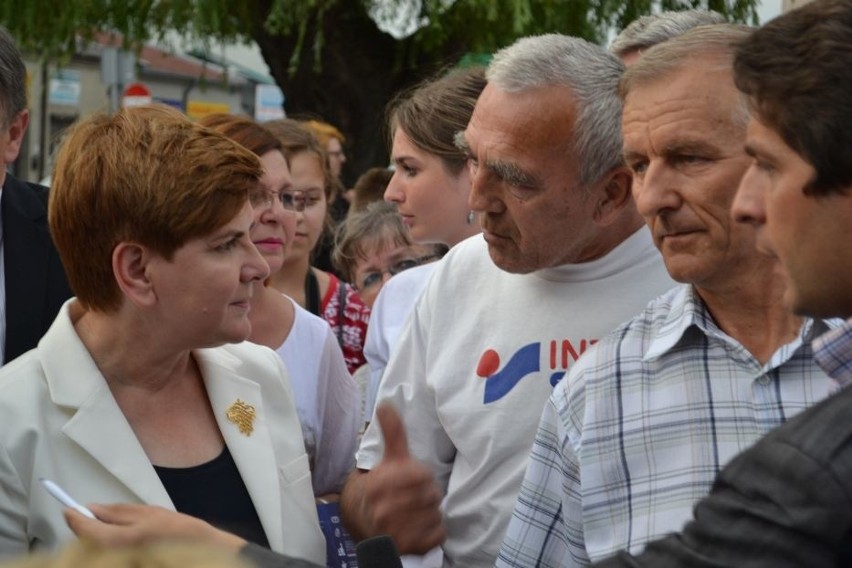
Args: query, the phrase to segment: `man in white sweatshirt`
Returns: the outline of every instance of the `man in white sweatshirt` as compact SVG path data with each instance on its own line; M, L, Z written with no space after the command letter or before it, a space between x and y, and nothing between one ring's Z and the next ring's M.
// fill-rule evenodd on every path
M550 35L523 39L495 55L487 73L488 84L479 99L470 122L457 141L468 152L472 181L470 208L480 215L483 233L457 245L442 261L420 298L388 364L378 393L378 404L390 403L402 417L382 407L367 432L357 456L358 467L345 487L342 500L343 519L357 537L390 533L403 553L422 553L443 542L444 564L473 567L493 565L527 461L541 410L551 391L587 347L673 285L629 194L631 177L621 158L620 105L616 88L624 66L602 48L576 38Z

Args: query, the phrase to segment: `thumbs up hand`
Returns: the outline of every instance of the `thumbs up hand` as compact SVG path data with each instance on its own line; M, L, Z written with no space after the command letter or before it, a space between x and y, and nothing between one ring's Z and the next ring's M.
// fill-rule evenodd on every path
M442 516L439 508L442 498L442 493L435 480L433 473L409 454L406 432L401 417L391 405L383 405L377 408L376 413L384 440L384 454L381 461L365 475L363 507L372 535L387 534L393 537L401 553L423 554L443 542L445 535Z
M408 448L407 437L404 424L399 414L393 406L389 404L384 404L379 406L376 412L377 417L384 442L384 450L383 461L403 461L411 459Z

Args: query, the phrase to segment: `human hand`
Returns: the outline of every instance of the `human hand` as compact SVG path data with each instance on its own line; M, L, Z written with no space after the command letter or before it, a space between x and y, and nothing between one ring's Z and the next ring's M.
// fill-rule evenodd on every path
M374 535L387 534L392 536L401 554L422 554L441 544L446 536L440 505L443 496L431 470L410 456L405 428L397 411L391 405L382 405L377 408L376 413L384 440L384 453L381 461L365 477L363 511Z
M63 512L67 524L79 538L89 540L103 546L112 547L132 546L167 540L189 540L221 547L236 552L246 545L246 541L235 535L216 528L204 521L191 516L155 506L132 504L114 504L112 505L89 505L90 510L94 513L98 520L92 520L72 509L66 508Z

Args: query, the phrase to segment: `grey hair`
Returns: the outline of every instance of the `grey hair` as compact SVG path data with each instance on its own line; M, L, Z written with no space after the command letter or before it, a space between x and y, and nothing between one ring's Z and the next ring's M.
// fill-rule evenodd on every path
M414 243L398 212L395 204L379 200L369 203L365 208L350 215L336 228L334 248L332 254L332 264L339 270L346 281L352 283L355 275L355 267L360 259L367 258L371 247L386 243L396 246L410 246Z
M611 44L610 51L620 58L636 50L644 50L680 35L693 28L700 26L725 23L725 18L722 14L712 11L695 9L683 11L666 11L641 17L633 21L618 34Z
M15 116L27 108L26 69L20 52L11 36L6 29L0 26L0 112L2 116L4 129L10 125Z
M608 171L623 164L620 122L622 106L616 89L625 67L618 59L601 47L579 38L555 34L549 34L523 38L495 54L486 72L486 79L505 92L518 92L542 86L562 86L572 91L576 101L576 118L572 133L574 142L572 149L578 158L580 183L587 186L597 181Z
M633 88L663 80L674 72L688 65L695 65L696 59L700 58L703 65L707 65L708 59L712 61L709 67L705 67L706 71L721 70L730 70L733 82L733 60L735 51L739 44L752 35L754 28L745 25L724 23L697 27L651 48L635 63L627 69L619 86L619 94L623 101ZM745 125L750 115L746 99L744 97L734 119L738 124Z

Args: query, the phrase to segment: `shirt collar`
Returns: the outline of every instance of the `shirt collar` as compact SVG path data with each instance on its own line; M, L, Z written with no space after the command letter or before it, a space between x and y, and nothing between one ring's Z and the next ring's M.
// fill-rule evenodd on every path
M647 361L653 360L662 356L679 343L686 331L694 325L700 328L705 334L709 334L711 325L714 330L718 329L701 301L697 296L694 289L691 285L681 285L671 301L667 315L658 332L651 341L643 359Z
M815 361L825 372L842 386L852 383L852 317L843 324L825 333L815 340L813 344Z
M715 337L743 348L719 328L693 286L681 285L671 302L669 311L658 332L650 342L643 360L652 361L664 355L681 341L689 328L695 326L706 336ZM840 324L837 320L817 320L805 317L797 337L774 354L766 364L771 368L784 362L801 346L808 343L816 337ZM852 345L848 348L850 362L846 366L852 366Z

